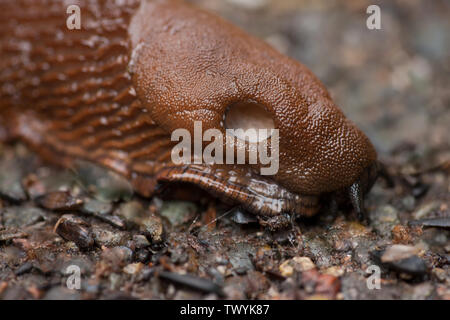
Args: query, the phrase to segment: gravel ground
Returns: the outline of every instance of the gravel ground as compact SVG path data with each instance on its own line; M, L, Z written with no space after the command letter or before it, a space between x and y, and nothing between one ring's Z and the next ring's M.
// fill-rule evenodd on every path
M72 170L49 167L21 144L0 146L0 297L4 299L107 299L126 298L183 299L450 299L450 142L449 135L450 113L450 5L448 1L380 1L382 30L367 30L365 9L378 1L335 1L201 0L200 5L218 13L307 65L328 87L335 101L368 135L375 145L392 181L379 180L366 200L371 222L366 226L357 222L351 212L339 212L334 217L327 211L310 220L299 219L292 229L272 233L254 223L251 217L227 213L226 206L204 195L193 201L190 193L183 193L184 200L172 200L171 194L147 200L133 195L128 183L116 175L87 163L80 163ZM68 266L79 266L81 275L81 290L70 290L66 285L73 272ZM381 277L379 288L370 289L378 272Z

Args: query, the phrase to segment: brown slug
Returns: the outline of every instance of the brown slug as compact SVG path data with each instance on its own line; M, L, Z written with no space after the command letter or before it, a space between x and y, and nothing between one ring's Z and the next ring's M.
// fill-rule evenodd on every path
M18 138L24 140L48 160L68 167L77 159L87 160L115 170L129 179L138 193L144 196L153 196L157 185L172 182L182 182L197 185L225 202L240 206L265 220L281 216L310 216L316 213L324 202L345 198L350 200L358 214L363 215L363 196L371 187L377 175L377 155L370 141L342 112L332 101L326 89L314 75L302 64L278 52L263 41L249 35L219 17L179 0L70 1L81 8L81 30L69 30L66 25L67 3L56 0L2 0L0 7L0 139ZM241 126L258 128L261 123L279 131L279 169L275 175L261 175L259 164L174 164L170 154L176 143L170 139L175 129L184 128L194 135L194 124L201 120L204 130L216 128L226 136L226 130Z

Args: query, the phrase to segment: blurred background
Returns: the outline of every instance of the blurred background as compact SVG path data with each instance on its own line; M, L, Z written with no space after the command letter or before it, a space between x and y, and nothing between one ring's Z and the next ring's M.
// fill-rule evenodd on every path
M420 164L423 160L439 163L450 158L449 148L450 104L450 1L442 0L427 1L413 0L381 1L354 0L350 1L322 0L194 0L196 4L215 12L254 35L265 40L282 52L300 61L313 71L326 86L337 104L371 139L383 159L395 155L399 161ZM366 10L370 4L377 4L381 10L381 30L369 30L366 26L367 15Z

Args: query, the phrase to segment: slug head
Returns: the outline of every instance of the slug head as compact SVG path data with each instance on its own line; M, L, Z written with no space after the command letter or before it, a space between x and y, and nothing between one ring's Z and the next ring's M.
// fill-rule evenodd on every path
M275 128L279 130L279 171L270 178L293 193L318 195L350 187L376 159L376 152L368 139L342 112L332 101L327 91L317 78L303 65L281 54L262 41L248 35L218 17L187 5L175 4L171 1L144 1L131 23L129 31L133 51L130 63L130 69L138 96L152 119L169 133L180 128L188 129L194 136L194 121L202 121L204 131L211 128L219 129L224 135L227 128ZM261 165L252 165L253 170Z

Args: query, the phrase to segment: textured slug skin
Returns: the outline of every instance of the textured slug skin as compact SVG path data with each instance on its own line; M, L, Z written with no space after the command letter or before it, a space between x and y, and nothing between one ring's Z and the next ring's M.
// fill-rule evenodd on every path
M26 141L48 159L68 166L76 159L86 159L113 169L129 178L139 193L150 197L157 183L179 181L194 183L226 201L239 204L256 214L271 216L285 212L309 215L316 212L320 195L346 189L361 177L376 160L376 152L368 139L341 111L332 101L326 89L305 66L281 54L262 41L253 37L218 17L177 0L121 1L72 1L81 7L82 30L67 30L66 25L66 7L62 1L42 0L5 0L0 2L0 137L18 137ZM280 160L278 174L267 177L259 176L258 165L200 165L178 166L171 163L170 153L174 144L170 139L171 131L184 127L193 133L193 122L203 121L203 129L216 128L224 132L223 121L227 108L235 102L256 101L267 110L280 134Z

